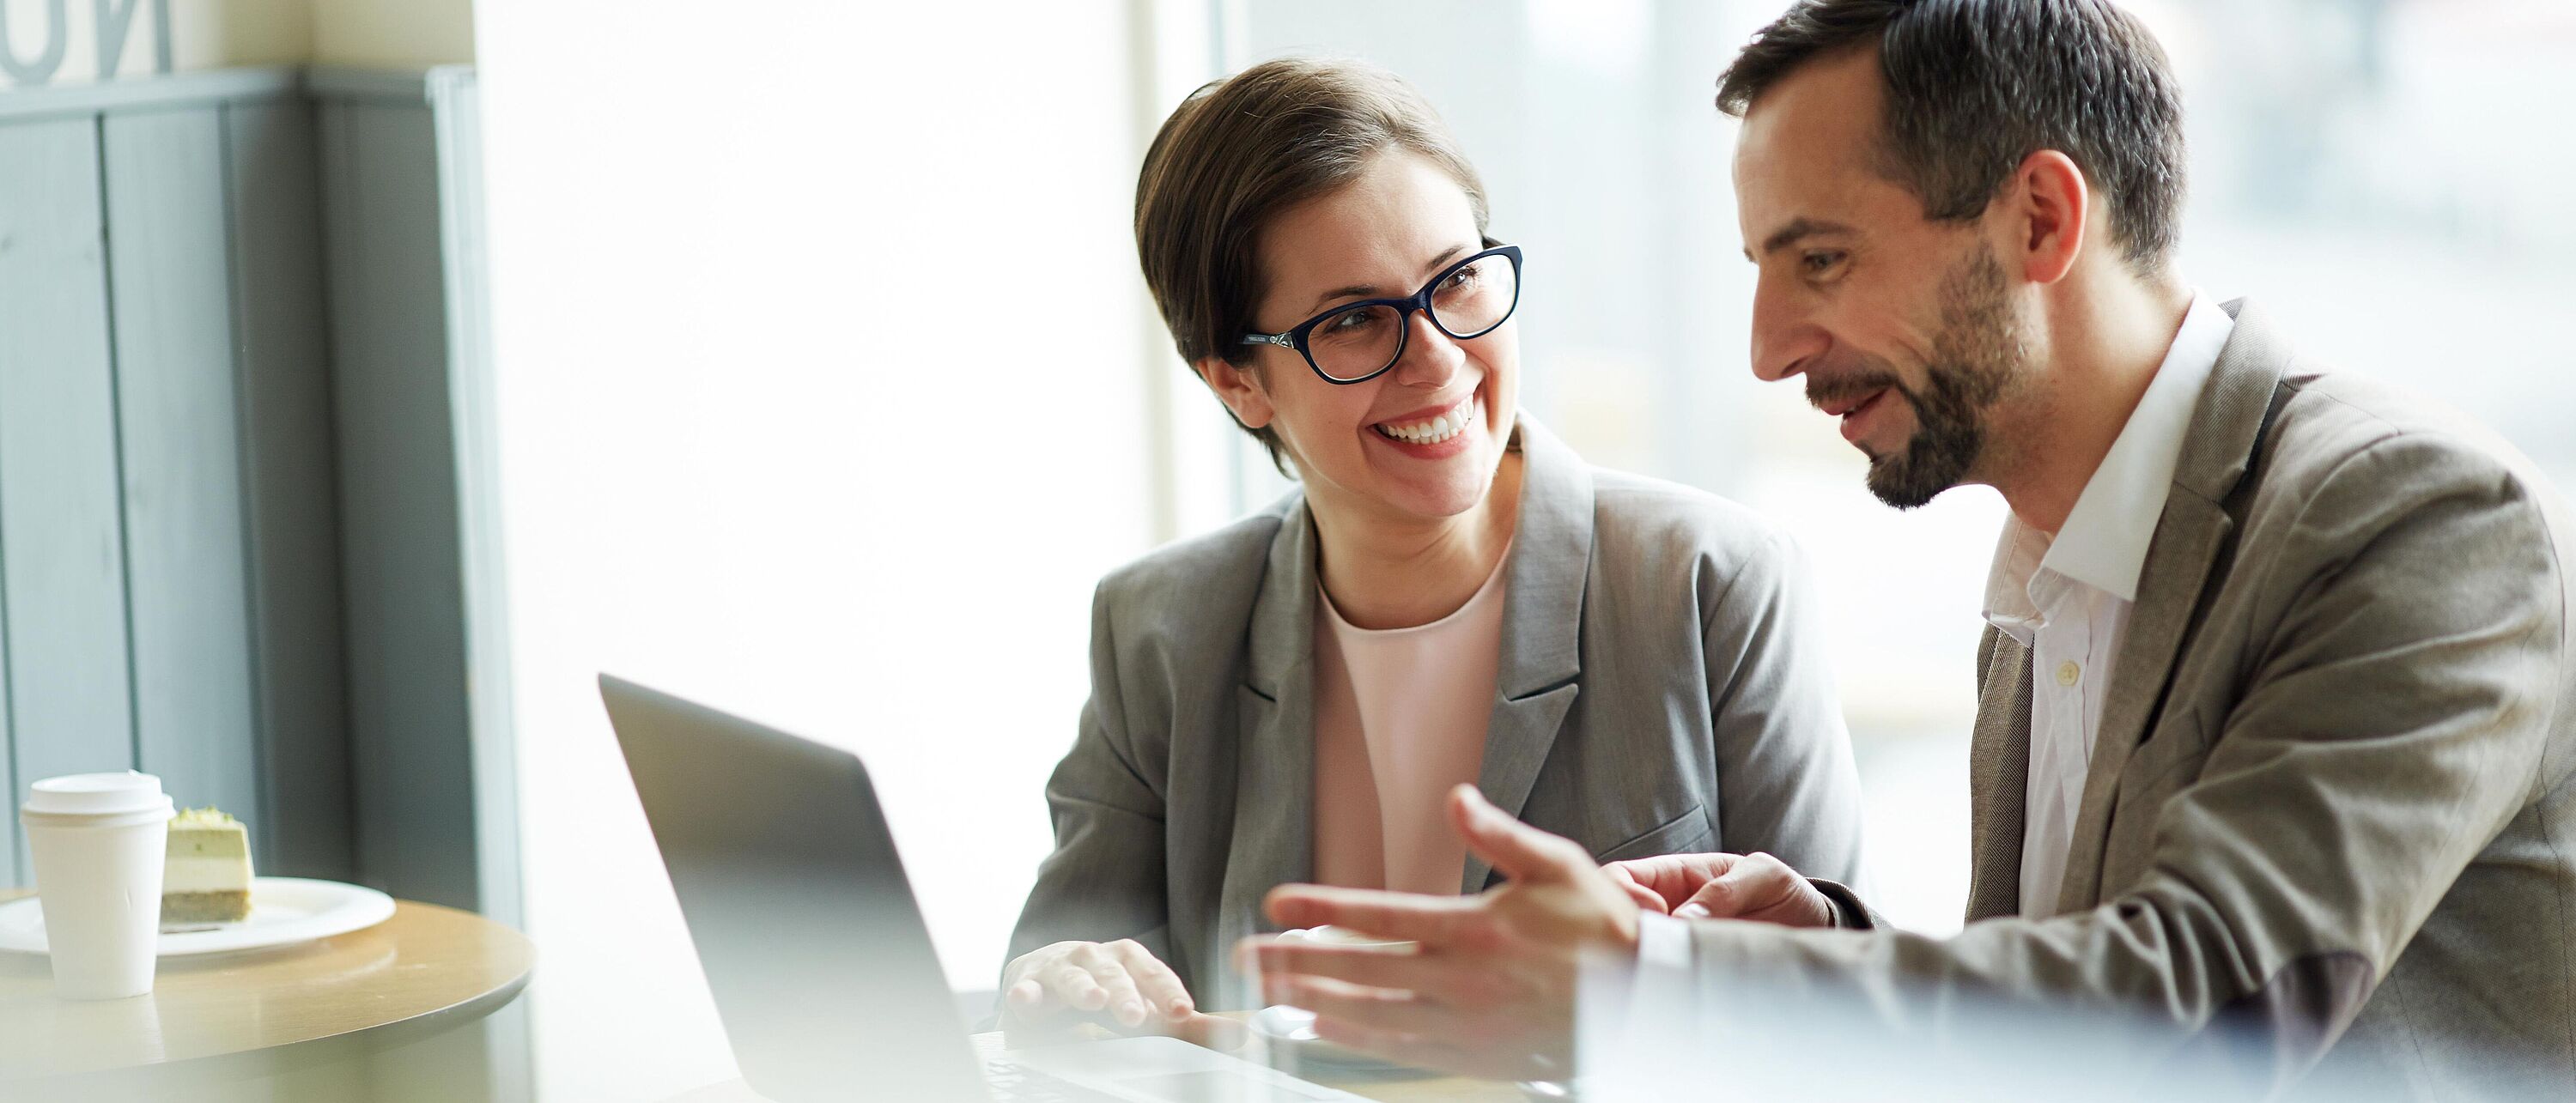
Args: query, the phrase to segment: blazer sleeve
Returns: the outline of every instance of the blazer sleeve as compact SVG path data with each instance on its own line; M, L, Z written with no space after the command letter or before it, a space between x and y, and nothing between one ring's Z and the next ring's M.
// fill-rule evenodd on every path
M1075 744L1050 777L1046 790L1056 847L1043 862L1010 941L1010 960L1057 941L1110 941L1132 937L1165 961L1170 959L1165 872L1165 805L1160 755L1139 754L1139 737L1127 728L1111 595L1106 584L1095 594L1090 662L1091 696L1082 709Z
M2460 874L2536 793L2564 661L2564 583L2539 502L2498 463L2455 446L2401 434L2355 452L2317 482L2269 564L2241 564L2278 603L2278 618L2246 640L2242 689L2213 715L2204 765L2153 814L2148 871L2118 895L2092 910L2042 919L1990 918L1946 939L1893 931L1792 931L1731 922L1693 925L1692 982L1704 1004L1757 992L1805 1007L1823 993L1844 996L1838 1030L1963 1040L1988 1025L1963 1009L2093 1009L2141 1018L2103 1036L2093 1062L2132 1062L2140 1075L2209 1065L2179 1058L2209 1050L2226 1066L2281 1085L2304 1074L2339 1037Z
M1768 852L1803 874L1846 885L1857 883L1861 867L1862 807L1859 782L1834 680L1826 657L1817 601L1803 556L1789 537L1775 533L1760 543L1704 610L1703 652L1713 712L1712 725L1720 811L1720 844L1731 853Z

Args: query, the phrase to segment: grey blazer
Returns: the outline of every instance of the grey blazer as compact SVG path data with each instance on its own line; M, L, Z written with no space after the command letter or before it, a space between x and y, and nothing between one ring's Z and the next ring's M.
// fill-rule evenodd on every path
M2145 1014L2121 1058L2098 1066L2101 1095L2154 1070L2238 1076L2241 1087L2327 1098L2560 1099L2576 1093L2576 660L2570 649L2566 504L2517 452L2481 429L2409 397L2299 361L2262 311L2239 301L2234 332L2199 400L2111 680L2061 890L2053 899L2019 899L2033 661L2022 645L1990 629L1979 649L1980 705L1970 759L1972 874L1967 929L1955 938L1694 925L1696 964L1707 996L1779 982L1799 991L1858 991L1872 1014L1918 1038L1982 992L2022 1003L2121 1007Z
M1591 468L1526 415L1515 434L1525 459L1494 702L1479 784L1487 798L1530 823L1581 842L1602 860L1722 849L1767 851L1816 876L1850 879L1860 862L1859 786L1799 554L1781 532L1745 508L1684 487ZM1136 938L1173 967L1205 1010L1251 1005L1226 959L1237 938L1273 928L1259 912L1265 892L1311 875L1313 786L1312 643L1317 584L1315 535L1302 496L1293 492L1273 507L1207 535L1165 547L1107 576L1094 598L1090 696L1073 747L1047 785L1058 846L1043 864L1012 939L1011 957L1055 941ZM1471 855L1460 889L1483 888L1491 871Z

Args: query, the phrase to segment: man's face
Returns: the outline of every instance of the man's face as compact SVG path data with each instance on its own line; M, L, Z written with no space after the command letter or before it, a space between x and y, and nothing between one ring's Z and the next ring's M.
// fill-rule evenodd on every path
M1881 90L1875 51L1859 50L1810 62L1769 89L1746 113L1733 167L1747 255L1759 266L1750 352L1756 376L1770 382L1804 374L1809 402L1840 421L1843 435L1871 459L1867 485L1882 500L1901 509L1919 506L1949 487L1983 476L1997 462L1990 425L1993 407L2013 394L2028 374L2011 278L1979 221L1952 225L1928 221L1918 198L1876 168Z

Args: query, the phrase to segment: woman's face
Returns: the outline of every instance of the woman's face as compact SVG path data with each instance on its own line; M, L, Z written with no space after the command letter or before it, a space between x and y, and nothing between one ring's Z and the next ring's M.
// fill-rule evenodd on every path
M1402 355L1389 371L1359 384L1333 384L1319 377L1294 348L1259 347L1254 373L1210 364L1209 382L1246 425L1272 427L1294 461L1310 496L1371 513L1423 519L1454 517L1482 502L1492 482L1516 410L1517 340L1514 320L1469 341L1453 340L1418 311L1409 316ZM1469 197L1455 181L1426 159L1402 150L1381 153L1354 183L1283 213L1261 232L1256 243L1268 288L1253 317L1260 332L1282 332L1337 305L1364 299L1409 297L1446 269L1483 248Z

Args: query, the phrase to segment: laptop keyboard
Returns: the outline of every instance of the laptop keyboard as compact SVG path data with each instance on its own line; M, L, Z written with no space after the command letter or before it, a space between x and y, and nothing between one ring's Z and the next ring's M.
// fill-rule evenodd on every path
M1003 1059L992 1059L987 1062L984 1071L992 1097L1004 1103L1126 1103L1125 1097L1102 1092L1075 1084Z

